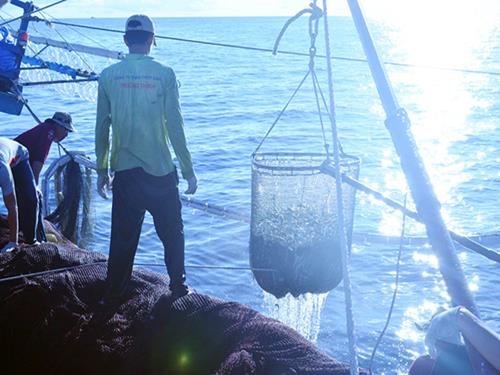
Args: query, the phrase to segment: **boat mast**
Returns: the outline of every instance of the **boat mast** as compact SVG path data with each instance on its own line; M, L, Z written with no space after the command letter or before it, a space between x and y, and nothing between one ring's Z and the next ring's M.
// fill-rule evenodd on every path
M426 227L428 237L434 251L439 259L440 269L454 305L463 305L476 315L479 314L471 293L467 286L465 277L453 243L440 212L440 203L435 195L433 187L429 178L410 129L411 124L406 111L399 106L386 73L370 35L362 13L356 0L347 0L369 64L372 76L374 80L387 118L385 124L390 133L393 143L400 158L401 165L404 172L419 214Z
M439 268L444 280L453 305L462 305L469 309L473 314L479 317L479 312L467 284L465 276L454 245L440 212L440 203L437 198L410 129L411 124L406 111L400 107L394 94L390 83L366 24L357 0L347 0L361 42L387 118L385 123L397 152L417 209L418 213L425 225L429 241L439 261ZM490 366L472 346L466 342L473 365L480 375Z
M30 16L36 8L32 2L25 2L17 0L10 0L11 4L23 9L23 15L21 19L20 26L17 34L16 41L16 45L19 49L19 53L17 59L18 66L20 66L25 50L27 42L27 32L30 20Z

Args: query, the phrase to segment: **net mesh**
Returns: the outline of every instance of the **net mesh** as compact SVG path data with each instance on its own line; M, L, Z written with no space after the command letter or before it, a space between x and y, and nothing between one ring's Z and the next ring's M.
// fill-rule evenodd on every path
M47 215L46 219L53 223L60 232L68 239L79 246L84 247L91 241L93 233L93 226L91 221L93 217L92 213L92 169L83 166L71 159L69 162L59 167L53 177L53 188L49 192L50 196L47 202L57 205L51 213ZM50 211L50 207L47 207L47 211Z
M160 274L138 269L134 271L125 297L121 302L111 305L99 305L106 272L106 258L101 254L67 246L45 244L38 246L28 246L0 255L0 351L7 360L2 363L2 373L65 374L145 374L289 374L320 375L349 374L349 367L328 356L293 330L273 319L267 318L246 306L195 293L173 300L169 291L167 278ZM6 281L2 280L6 277L70 266L77 267L60 272ZM0 226L2 238L9 235Z
M117 61L112 59L63 49L54 47L46 47L40 44L30 43L27 52L30 56L35 56L45 61L65 65L77 69L88 72L100 73L103 68ZM89 82L74 82L47 84L47 86L59 93L65 97L77 97L90 102L96 102L97 98L97 81L91 81ZM71 80L71 76L48 69L32 69L31 65L22 64L22 68L29 68L21 71L20 79L21 83L36 82L45 82L66 81Z
M289 293L295 296L309 292L314 293L324 293L336 287L342 278L341 258L338 238L337 199L335 182L331 177L320 172L320 166L326 155L316 154L278 153L265 153L255 155L252 165L252 203L250 249L250 260L252 268L261 270L254 270L255 279L264 290L278 297L282 297ZM346 233L349 247L351 242L355 197L355 189L344 183L342 186ZM359 173L359 159L352 157L345 157L341 162L341 172L356 179Z

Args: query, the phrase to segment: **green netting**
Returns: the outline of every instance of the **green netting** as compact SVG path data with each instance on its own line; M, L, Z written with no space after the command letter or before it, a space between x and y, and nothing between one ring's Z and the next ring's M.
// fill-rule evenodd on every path
M256 280L263 289L277 297L281 297L289 293L296 296L307 292L316 293L326 292L336 287L342 278L341 258L338 237L337 198L335 181L331 176L321 173L320 167L326 156L322 154L310 153L261 153L255 155L252 161L252 203L250 249L250 261ZM355 189L343 182L342 186L345 222L348 245L350 247L351 241L355 200ZM359 158L344 156L341 161L341 172L353 178L357 178L359 173Z

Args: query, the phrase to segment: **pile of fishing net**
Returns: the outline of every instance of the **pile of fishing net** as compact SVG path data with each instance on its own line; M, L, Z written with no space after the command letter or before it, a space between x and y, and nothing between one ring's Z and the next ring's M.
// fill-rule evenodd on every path
M167 278L161 274L140 270L134 271L129 290L122 302L114 305L100 303L106 271L106 257L99 253L82 250L70 245L45 244L38 246L25 246L0 256L0 351L2 358L2 373L88 374L92 373L147 374L349 374L348 368L325 354L293 330L238 303L223 301L206 295L191 293L174 301L169 291ZM40 273L36 276L15 278L18 274ZM0 241L5 238L6 230L2 228Z

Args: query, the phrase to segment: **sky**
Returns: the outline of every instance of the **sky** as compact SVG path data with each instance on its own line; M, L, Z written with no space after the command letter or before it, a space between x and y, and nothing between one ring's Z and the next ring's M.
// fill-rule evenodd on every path
M292 16L302 9L309 7L309 3L313 0L161 0L69 0L51 8L46 12L57 18L114 17L124 18L135 13L143 13L156 17L200 17L223 16ZM493 15L500 18L500 0L358 0L367 18L382 19L399 19L405 15L409 18L422 17L421 21L425 24L425 15L440 12L444 22L446 17L453 16L456 12L474 16L478 12ZM333 15L349 15L347 0L328 0L328 14ZM20 10L10 4L3 7L2 11L10 15L15 16L20 14ZM57 0L32 0L37 6L42 7L55 2ZM322 8L323 0L317 0L317 4ZM489 12L482 12L486 8Z

